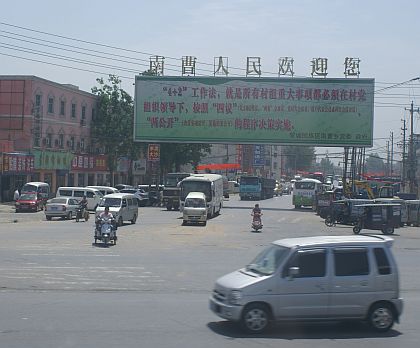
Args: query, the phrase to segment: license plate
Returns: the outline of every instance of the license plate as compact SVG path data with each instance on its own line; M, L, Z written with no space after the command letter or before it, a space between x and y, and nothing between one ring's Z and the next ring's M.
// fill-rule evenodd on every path
M56 207L50 207L50 210L58 210L58 208Z

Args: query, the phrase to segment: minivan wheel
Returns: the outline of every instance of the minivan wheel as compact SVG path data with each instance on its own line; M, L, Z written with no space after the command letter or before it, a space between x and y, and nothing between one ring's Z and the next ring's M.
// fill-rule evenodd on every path
M262 304L251 304L245 308L242 314L241 324L244 329L250 333L256 334L264 332L269 326L270 322L270 318L269 311L266 305Z
M386 227L382 230L383 234L388 235L389 235L394 233L394 228L392 227Z
M395 316L393 310L389 304L385 303L378 303L373 306L370 310L368 320L371 327L376 331L381 332L385 332L391 329L393 325L395 320Z
M353 229L354 234L359 234L361 230L362 229L358 226L354 226Z
M131 224L135 224L137 219L137 215L134 215L132 221L131 219Z

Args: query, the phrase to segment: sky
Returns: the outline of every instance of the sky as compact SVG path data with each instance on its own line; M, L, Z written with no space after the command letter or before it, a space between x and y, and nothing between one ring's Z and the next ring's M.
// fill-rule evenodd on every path
M246 60L248 56L261 56L262 76L271 77L278 76L278 57L293 56L295 77L310 77L312 59L318 57L328 58L328 78L343 77L345 56L360 58L360 78L375 78L374 127L374 144L366 153L377 153L386 160L386 147L392 131L394 142L394 159L398 159L401 151L403 119L407 120L406 126L410 132L410 114L407 110L413 100L415 108L420 106L420 82L416 78L420 76L420 54L418 17L420 12L420 2L416 0L372 0L368 1L308 0L285 1L281 0L203 0L117 1L101 0L61 2L47 0L38 2L23 0L3 3L0 17L0 75L34 75L60 83L70 83L88 92L96 83L96 78L113 74L121 76L123 89L134 96L134 75L147 70L151 54L165 56L165 75L181 76L181 56L197 56L197 75L212 75L214 57L228 56L231 76L245 76ZM329 153L331 158L337 153L342 152L341 148L317 148L317 154ZM419 114L414 113L413 133L420 133ZM83 59L85 64L65 59ZM50 54L62 55L58 59Z

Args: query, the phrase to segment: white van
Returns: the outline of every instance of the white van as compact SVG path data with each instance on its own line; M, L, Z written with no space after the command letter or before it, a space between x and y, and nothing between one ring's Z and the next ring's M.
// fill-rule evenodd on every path
M129 221L133 224L135 224L138 216L138 205L136 197L132 194L122 193L111 193L113 194L106 195L102 198L96 210L95 215L97 216L104 211L106 206L108 206L110 211L116 220L118 225L122 226L124 221Z
M92 188L80 187L59 187L56 193L56 197L69 197L77 199L79 202L85 195L88 203L86 208L89 210L95 210L103 196L100 191Z
M204 193L200 192L191 192L186 196L183 212L183 225L189 223L203 223L205 226L207 222L207 212L206 197Z
M88 188L92 188L101 192L103 196L114 193L118 193L119 192L117 188L106 186L85 186Z
M48 183L42 182L28 182L23 186L21 190L21 194L24 193L35 193L39 194L39 197L44 201L44 205L49 198L50 192L50 187Z
M356 236L327 236L292 238L275 241L249 264L243 268L218 279L210 299L210 308L217 315L228 320L240 322L246 331L258 334L268 328L270 321L293 320L360 320L367 321L374 330L382 332L387 331L398 321L402 311L403 301L400 297L398 269L391 250L393 239L385 236L365 235Z

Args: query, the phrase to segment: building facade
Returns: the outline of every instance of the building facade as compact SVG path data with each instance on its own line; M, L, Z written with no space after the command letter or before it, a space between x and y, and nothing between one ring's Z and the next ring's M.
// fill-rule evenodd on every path
M49 183L53 192L60 186L68 185L81 186L99 184L108 183L106 159L100 148L96 148L91 138L91 122L96 116L98 99L94 94L79 90L77 86L61 84L33 76L0 76L0 201L10 201L15 189L30 181L43 181Z

